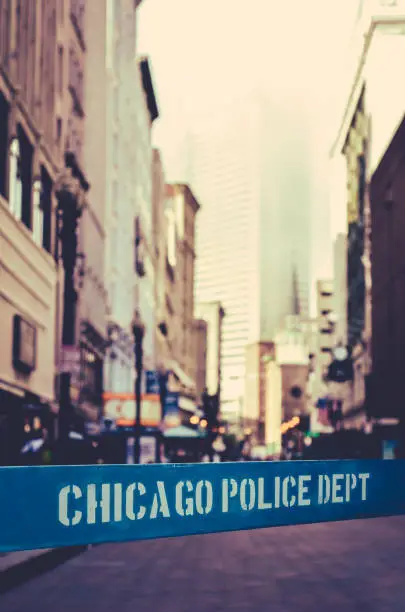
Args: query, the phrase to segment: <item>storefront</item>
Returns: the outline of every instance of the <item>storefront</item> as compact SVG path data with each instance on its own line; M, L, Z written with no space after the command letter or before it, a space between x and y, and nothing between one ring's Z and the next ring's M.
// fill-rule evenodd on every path
M56 264L50 254L35 242L31 232L13 213L5 199L0 196L0 347L0 465L17 465L25 462L25 458L21 452L26 442L33 438L53 438L55 426L54 406L56 289L57 285Z
M24 393L13 387L0 383L0 465L18 465L20 451L23 445L24 433L23 404L24 398Z
M57 411L54 403L50 403L31 393L22 391L15 387L8 386L0 382L0 465L23 465L31 462L29 453L34 451L36 444L31 451L30 444L33 440L40 440L52 445L55 437L57 418Z
M80 323L81 330L79 350L80 350L80 365L78 370L72 378L72 388L77 414L83 421L83 428L85 423L98 423L102 417L103 399L103 366L106 343L105 339L101 336L90 322L85 320Z

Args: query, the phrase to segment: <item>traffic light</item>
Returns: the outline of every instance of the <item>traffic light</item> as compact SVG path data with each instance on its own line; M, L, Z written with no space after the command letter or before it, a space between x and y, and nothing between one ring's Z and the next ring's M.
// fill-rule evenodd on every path
M354 375L353 364L351 358L348 358L342 361L337 360L333 360L328 369L328 373L327 377L329 381L338 382L343 383L344 382L353 380Z

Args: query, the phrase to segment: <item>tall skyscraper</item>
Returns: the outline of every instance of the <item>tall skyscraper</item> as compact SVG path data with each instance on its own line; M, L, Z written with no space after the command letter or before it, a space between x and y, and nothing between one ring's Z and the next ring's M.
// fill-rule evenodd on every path
M221 397L221 411L240 411L245 391L245 348L248 343L272 340L284 317L297 310L297 286L300 309L305 315L308 307L310 245L310 192L305 164L308 154L305 149L305 123L289 115L287 126L282 109L275 109L259 94L194 122L195 128L189 133L187 162L188 180L203 206L197 224L196 298L198 302L221 301L227 314L223 323L222 364L223 382Z

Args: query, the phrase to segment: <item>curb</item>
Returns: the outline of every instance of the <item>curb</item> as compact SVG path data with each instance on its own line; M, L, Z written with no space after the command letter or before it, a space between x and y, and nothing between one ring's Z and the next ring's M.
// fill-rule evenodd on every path
M89 546L79 546L50 549L11 565L2 571L0 571L0 595L17 587L24 583L52 570L60 565L81 554L87 550Z

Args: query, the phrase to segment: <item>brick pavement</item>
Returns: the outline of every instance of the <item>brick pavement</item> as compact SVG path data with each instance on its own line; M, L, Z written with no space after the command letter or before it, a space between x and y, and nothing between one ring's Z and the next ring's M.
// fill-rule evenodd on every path
M122 544L96 547L50 572L0 596L0 612L86 612L90 609L100 612L226 612L231 610L253 612L405 612L405 517L293 527Z

